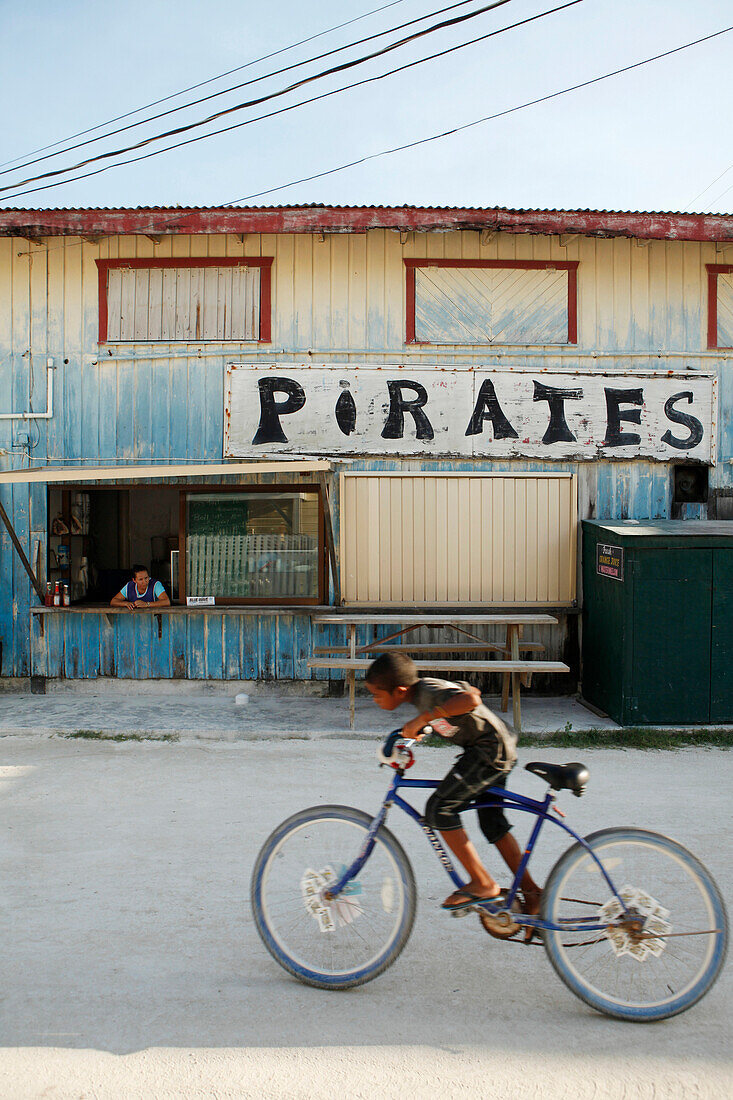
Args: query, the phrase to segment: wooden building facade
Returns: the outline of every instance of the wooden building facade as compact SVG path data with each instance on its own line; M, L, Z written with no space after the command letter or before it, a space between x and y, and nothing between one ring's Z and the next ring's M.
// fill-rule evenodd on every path
M327 676L306 667L315 639L312 609L340 604L384 608L554 608L560 625L542 638L550 658L567 658L578 678L579 522L584 519L733 518L733 216L479 209L312 207L259 209L7 210L0 212L0 503L10 526L0 525L0 677L307 679ZM112 615L104 607L136 560L160 575L175 603L163 616ZM69 585L69 609L43 611L30 573L44 594L47 581Z

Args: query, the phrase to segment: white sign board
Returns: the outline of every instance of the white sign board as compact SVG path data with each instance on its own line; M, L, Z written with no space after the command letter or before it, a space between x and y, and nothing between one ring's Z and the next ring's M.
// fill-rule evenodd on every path
M263 454L366 455L479 458L597 459L602 458L715 462L716 382L715 375L697 372L552 371L548 370L355 365L237 365L228 367L225 391L224 457L249 457Z

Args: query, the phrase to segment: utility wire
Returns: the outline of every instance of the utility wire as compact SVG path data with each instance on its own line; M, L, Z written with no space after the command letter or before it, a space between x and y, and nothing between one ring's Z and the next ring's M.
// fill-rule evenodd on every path
M475 0L460 0L458 2L385 30L270 72L169 109L127 125L45 155L36 157L0 171L0 176L20 171L31 166L96 143L130 130L250 86L375 40L400 31L431 18L467 5ZM499 0L490 7L497 7L510 2L510 0Z
M710 205L713 206L717 204L727 193L733 189L733 184L732 184L718 195L715 199L711 201Z
M725 34L733 30L733 25L712 34L622 68L519 105L450 129L438 134L365 156L343 165L258 192L250 194L222 205L236 207L241 203L304 183L343 171L366 162L429 143L559 97L644 66Z
M493 2L471 12L445 20L399 39L395 42L355 59L347 61L296 81L284 88L220 110L199 121L185 124L162 133L145 138L133 144L93 156L65 168L46 172L0 187L0 192L12 190L29 183L61 176L98 161L109 159L144 147L152 143L196 129L224 116L277 99L308 84L359 66L436 32L464 23L510 2L510 0L493 0ZM429 60L453 51L446 50L421 60ZM482 39L478 38L462 44L458 49ZM573 4L584 0L572 0Z
M171 146L106 166L99 169L35 188L28 189L4 196L5 199L11 199L100 174L106 170L135 163L187 145L232 131L330 97L345 91L381 80L387 77L450 54L508 31L535 21L583 2L583 0L569 0L565 4L436 53L405 64L388 71L321 94L308 99L218 130L179 142ZM100 160L145 146L153 141L178 134L194 128L190 125L173 130L169 133L148 139L126 149L97 156L79 164L60 171L47 173L1 188L0 191L8 191L27 183L65 174L75 169ZM244 106L252 105L285 94L290 88L255 101L251 104L244 104L216 114L212 118L220 117ZM375 56L388 52L397 47L398 43L379 51ZM318 78L311 77L293 86L294 88ZM351 62L333 71L351 67L359 62ZM197 125L204 125L209 119Z
M700 192L689 201L688 208L710 189L733 168L733 164L731 164ZM728 193L725 190L722 194ZM726 189L730 191L730 188Z
M80 137L154 107L231 75L323 37L385 10L401 4L406 0L392 0L390 2L353 18L284 47L176 92L89 128L75 133L56 142L11 159L5 162L0 162L0 168L39 154ZM99 140L108 135L102 135Z

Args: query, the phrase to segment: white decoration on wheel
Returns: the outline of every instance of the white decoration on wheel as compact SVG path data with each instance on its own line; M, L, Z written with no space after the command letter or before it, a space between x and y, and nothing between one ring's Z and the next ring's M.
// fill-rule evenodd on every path
M326 865L320 872L309 868L305 870L301 879L301 890L306 912L317 921L321 932L333 932L337 926L343 927L353 923L356 918L363 913L363 908L355 896L361 894L361 884L352 881L347 884L337 898L326 900L324 894L329 884L337 878L336 872L330 865ZM339 874L343 873L344 868L340 868Z
M671 913L646 892L626 884L619 892L619 897L613 897L598 910L598 918L602 921L615 922L621 920L620 924L611 923L604 933L617 956L629 955L643 962L650 954L658 958L665 949L666 943L664 937L670 934L673 926L667 919ZM624 916L625 910L633 911L634 918L642 922L643 926L640 934L629 928ZM623 907L618 898L624 902Z
M383 910L386 914L391 914L394 906L394 884L391 877L385 877L382 884L381 891L381 899Z

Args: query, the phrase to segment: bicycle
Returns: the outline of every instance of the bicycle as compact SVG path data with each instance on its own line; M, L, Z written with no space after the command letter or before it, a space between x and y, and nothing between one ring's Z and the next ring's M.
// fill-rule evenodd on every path
M580 797L590 777L585 765L530 762L524 768L549 783L545 799L535 799L500 788L488 788L468 809L493 806L532 814L535 819L523 858L509 889L496 898L452 911L454 917L477 912L485 929L498 939L511 939L528 927L534 929L561 981L590 1007L615 1018L641 1022L660 1020L689 1009L709 991L724 964L728 938L727 911L717 886L706 868L680 844L662 835L635 828L606 828L581 839L555 804L556 792L567 790ZM397 806L419 824L455 887L464 886L437 834L399 793L400 789L436 789L438 780L406 779L405 772L414 764L413 744L396 730L385 740L378 757L395 770L382 806L375 817L352 807L329 805L302 810L281 823L264 843L253 869L251 895L255 924L268 951L289 974L317 988L343 990L373 980L394 962L408 942L416 911L416 887L411 865L401 845L384 824L390 806ZM557 860L545 883L539 916L526 915L518 901L519 883L545 823L558 825L576 841Z

